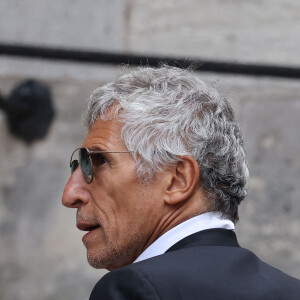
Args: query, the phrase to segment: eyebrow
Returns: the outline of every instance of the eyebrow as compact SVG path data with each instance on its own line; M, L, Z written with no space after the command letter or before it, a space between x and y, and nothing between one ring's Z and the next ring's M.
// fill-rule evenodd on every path
M114 153L129 153L134 151L126 150L106 150L102 149L98 146L93 146L90 148L84 147L86 148L90 151L96 151L103 152L103 154L110 154L111 152Z
M106 150L102 149L98 146L93 146L90 148L86 148L90 151L101 151L106 152L104 151L109 151L111 150Z
M130 153L133 151L125 150L104 150L98 147L92 147L94 148L89 149L89 151L94 152L94 151L96 152L100 151L99 152L103 153L103 155L111 155L111 153Z

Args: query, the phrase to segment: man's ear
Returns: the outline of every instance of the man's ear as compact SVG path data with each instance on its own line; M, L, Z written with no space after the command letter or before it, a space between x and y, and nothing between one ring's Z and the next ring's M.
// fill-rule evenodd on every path
M167 184L165 192L165 202L171 205L173 205L183 201L189 198L196 190L198 186L199 180L199 175L200 173L198 164L196 160L191 156L182 156L180 161L173 167L169 169L167 173L168 173Z

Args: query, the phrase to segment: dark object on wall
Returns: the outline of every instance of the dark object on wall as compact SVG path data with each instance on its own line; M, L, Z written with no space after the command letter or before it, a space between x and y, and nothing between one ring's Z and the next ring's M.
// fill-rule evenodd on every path
M44 59L51 59L69 61L90 63L113 64L117 65L124 64L132 66L139 66L143 65L156 66L160 66L162 63L173 66L185 67L192 66L192 69L201 72L207 72L231 74L257 76L282 77L282 78L299 79L300 77L300 68L298 67L274 65L261 65L244 63L208 60L192 58L168 57L163 57L144 55L120 53L102 52L89 51L81 49L69 49L42 47L27 45L23 45L0 43L0 55L4 55L26 57Z
M43 83L33 80L26 80L15 87L7 99L0 98L0 107L6 114L9 128L11 133L29 144L36 140L43 138L47 133L55 114L55 111L52 103L51 92L49 87Z

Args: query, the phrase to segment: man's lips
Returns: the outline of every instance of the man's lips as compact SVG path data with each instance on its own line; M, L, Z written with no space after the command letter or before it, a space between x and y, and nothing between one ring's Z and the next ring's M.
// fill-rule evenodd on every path
M87 231L87 232L82 238L83 243L86 245L88 240L91 238L97 229L101 227L98 223L95 224L93 223L77 222L77 225L76 225L78 229L83 231Z
M76 225L79 230L83 231L87 231L87 233L83 236L82 240L84 244L88 244L87 243L91 238L94 239L97 232L97 229L101 228L101 224L99 220L94 216L88 216L81 213L81 215L78 210L77 212L76 221Z
M77 222L77 225L76 225L79 230L84 231L91 231L100 227L100 225L96 223L96 224L87 223L83 222Z

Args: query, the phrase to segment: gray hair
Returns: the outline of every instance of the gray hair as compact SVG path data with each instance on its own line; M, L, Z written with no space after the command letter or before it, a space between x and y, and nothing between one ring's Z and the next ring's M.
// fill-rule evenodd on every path
M235 119L233 111L228 101L220 96L216 89L207 85L189 71L173 67L164 66L159 68L142 67L137 70L122 76L114 82L96 89L90 97L85 115L85 124L89 129L99 117L106 121L109 117L109 111L113 107L114 115L109 118L120 118L124 124L122 128L122 137L128 149L132 151L137 164L136 168L137 176L142 180L151 180L156 172L181 160L180 156L191 155L197 160L200 170L200 182L207 194L210 202L210 209L221 212L235 222L238 220L238 206L246 195L246 182L249 174L246 161L241 132Z

